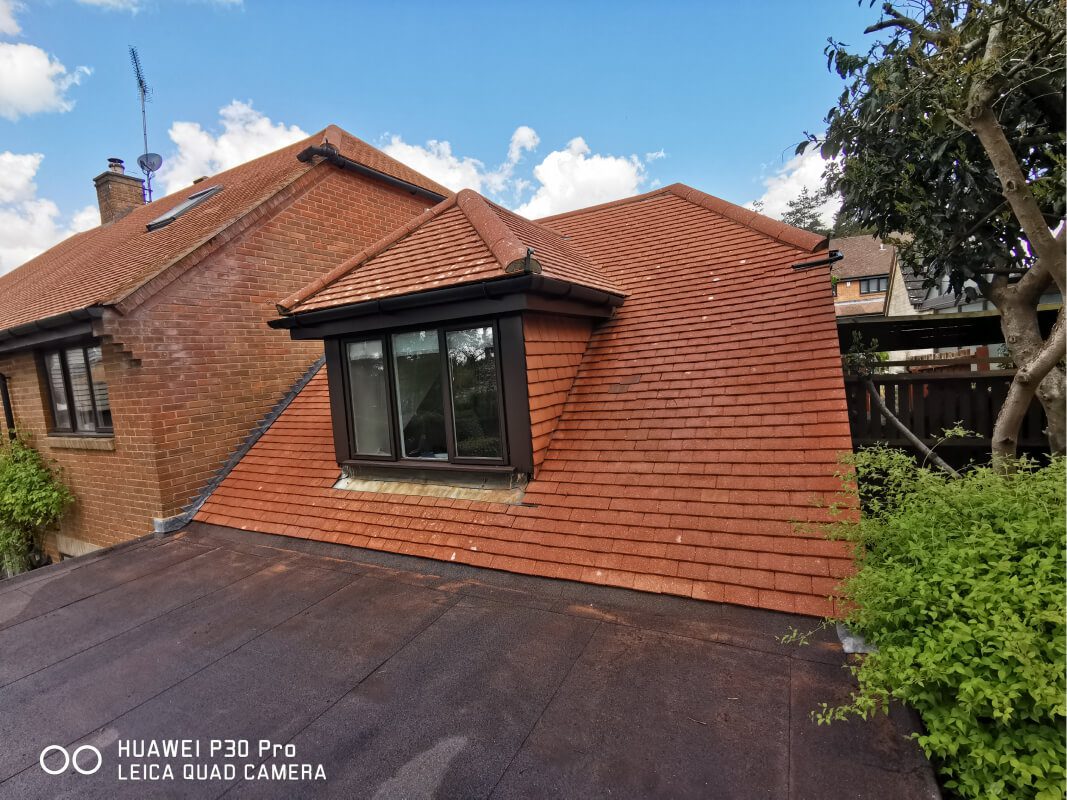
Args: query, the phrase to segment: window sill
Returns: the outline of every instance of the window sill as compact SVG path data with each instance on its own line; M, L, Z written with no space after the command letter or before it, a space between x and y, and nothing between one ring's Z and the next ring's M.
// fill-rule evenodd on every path
M113 435L72 435L50 434L45 437L45 441L51 449L59 449L93 451L114 451L115 447Z
M407 465L401 466L395 463L371 465L365 463L345 462L341 476L333 488L351 491L458 499L494 503L518 504L523 502L526 485L525 476L515 474L513 467L494 466L440 465L436 468L415 469Z

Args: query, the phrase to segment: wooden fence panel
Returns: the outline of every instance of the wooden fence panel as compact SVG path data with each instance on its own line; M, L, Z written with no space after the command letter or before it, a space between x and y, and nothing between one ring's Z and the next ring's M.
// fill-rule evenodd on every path
M1006 397L1013 371L988 373L952 373L886 374L874 376L873 381L889 409L924 442L933 445L945 429L959 424L977 436L947 440L940 448L964 448L977 452L990 450L993 427L998 412ZM849 416L854 448L881 443L907 448L907 441L875 410L862 380L849 376L845 381ZM1028 411L1020 433L1020 451L1033 453L1047 450L1047 440L1043 432L1046 425L1044 413L1036 399Z

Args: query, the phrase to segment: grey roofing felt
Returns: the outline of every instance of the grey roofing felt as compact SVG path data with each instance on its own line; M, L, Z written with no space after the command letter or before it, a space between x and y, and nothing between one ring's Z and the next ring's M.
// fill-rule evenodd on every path
M183 533L77 559L0 584L0 797L133 797L556 798L936 798L929 767L907 736L909 716L900 711L874 720L817 727L808 714L819 702L845 699L851 687L837 639L822 631L808 647L782 645L775 637L814 621L787 615L515 575L193 524ZM94 774L46 774L37 761L43 747L98 746L104 766ZM120 756L124 741L196 738L205 750L191 759ZM244 779L245 762L253 768L288 762L322 763L325 781ZM119 770L135 763L170 764L177 776L162 782L119 781ZM185 781L183 764L234 764L235 779ZM252 755L228 760L206 753L211 738L251 739ZM294 745L296 756L258 757L259 739ZM44 762L52 769L63 765L55 751ZM82 751L81 766L93 767L92 752Z

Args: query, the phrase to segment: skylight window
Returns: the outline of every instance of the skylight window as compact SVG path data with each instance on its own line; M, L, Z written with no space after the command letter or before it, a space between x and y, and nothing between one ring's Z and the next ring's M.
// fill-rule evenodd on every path
M154 231L169 224L185 213L199 205L221 191L222 186L216 185L207 188L193 194L170 210L146 225L147 231Z

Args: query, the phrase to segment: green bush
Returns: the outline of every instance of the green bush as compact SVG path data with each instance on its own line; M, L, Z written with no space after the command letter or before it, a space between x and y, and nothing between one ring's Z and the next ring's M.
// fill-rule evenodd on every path
M939 769L948 790L966 798L1064 798L1065 787L1065 509L1065 469L1062 457L1043 467L1025 462L1018 471L1004 476L982 466L955 478L920 466L900 451L877 448L851 456L863 510L862 519L834 524L835 534L857 544L857 573L844 583L845 622L878 648L852 667L859 686L849 705L823 709L815 715L820 723L884 710L891 698L917 709L925 729L917 740Z
M29 568L31 555L43 530L57 521L73 500L71 493L39 453L20 438L12 440L4 438L0 442L0 566L7 575L17 574Z

